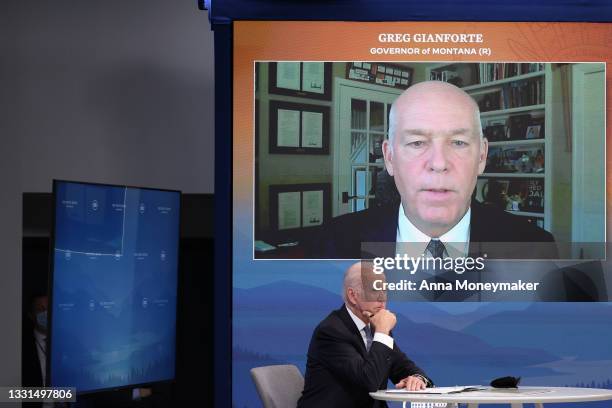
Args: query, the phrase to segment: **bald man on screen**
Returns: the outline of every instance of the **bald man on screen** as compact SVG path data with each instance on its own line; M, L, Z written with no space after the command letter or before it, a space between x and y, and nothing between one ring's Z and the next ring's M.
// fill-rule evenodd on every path
M320 258L362 258L361 244L365 242L420 243L424 252L436 256L465 256L473 251L469 243L545 243L548 252L541 257L548 258L557 254L553 236L525 219L497 208L484 205L473 198L478 175L484 172L488 150L488 140L483 136L478 105L469 95L456 86L440 81L426 81L414 85L402 93L392 105L389 120L389 139L382 144L386 170L393 179L402 201L398 204L371 208L335 218L329 224L314 256Z

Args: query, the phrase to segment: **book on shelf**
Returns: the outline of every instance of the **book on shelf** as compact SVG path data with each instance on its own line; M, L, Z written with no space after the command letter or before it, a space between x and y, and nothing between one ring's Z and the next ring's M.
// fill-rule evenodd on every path
M528 180L522 180L523 184L520 186L520 190L524 196L522 196L522 204L520 205L521 211L532 212L544 212L544 179L530 179Z
M487 92L481 92L472 95L476 101L481 112L510 109L529 106L540 105L544 103L544 83L541 78L534 78L503 84Z
M502 109L509 109L519 107L544 104L543 91L544 84L541 78L536 78L513 82L504 85L502 89L502 99L503 97Z
M436 80L450 82L457 86L484 85L492 82L538 72L544 72L544 63L458 63L454 64L448 64L430 71L430 80Z
M478 66L478 71L480 82L480 84L485 84L490 82L523 75L534 72L539 72L544 70L544 63L480 63Z

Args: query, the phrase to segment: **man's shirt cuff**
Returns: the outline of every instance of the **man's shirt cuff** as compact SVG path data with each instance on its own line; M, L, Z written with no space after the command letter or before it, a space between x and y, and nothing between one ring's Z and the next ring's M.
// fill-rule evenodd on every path
M424 376L420 374L413 374L413 376L418 377L423 380L424 384L425 382L426 387L430 387L432 384L430 380Z
M373 341L377 341L382 343L391 349L393 349L394 343L394 342L393 338L388 335L385 334L380 332L376 332L373 337Z

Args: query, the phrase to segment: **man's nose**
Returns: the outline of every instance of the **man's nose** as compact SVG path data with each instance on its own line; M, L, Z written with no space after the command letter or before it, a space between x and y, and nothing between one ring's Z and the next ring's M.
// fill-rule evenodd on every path
M437 172L446 172L448 169L448 153L445 145L441 143L432 143L430 148L428 166L430 171Z

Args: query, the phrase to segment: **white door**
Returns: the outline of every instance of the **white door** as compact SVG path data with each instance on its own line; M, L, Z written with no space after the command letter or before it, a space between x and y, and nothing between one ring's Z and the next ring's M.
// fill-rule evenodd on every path
M598 63L591 64L577 64L572 67L573 86L572 127L574 156L572 172L572 242L577 243L600 243L605 242L605 191L605 71L604 64ZM574 244L575 251L574 256L589 259L600 259L606 256L600 246Z
M374 197L375 180L378 173L385 168L382 153L382 141L387 138L388 130L388 117L390 106L402 91L401 90L347 80L338 79L335 84L335 92L336 98L334 124L335 135L334 142L334 173L333 194L334 200L333 217L367 208Z

